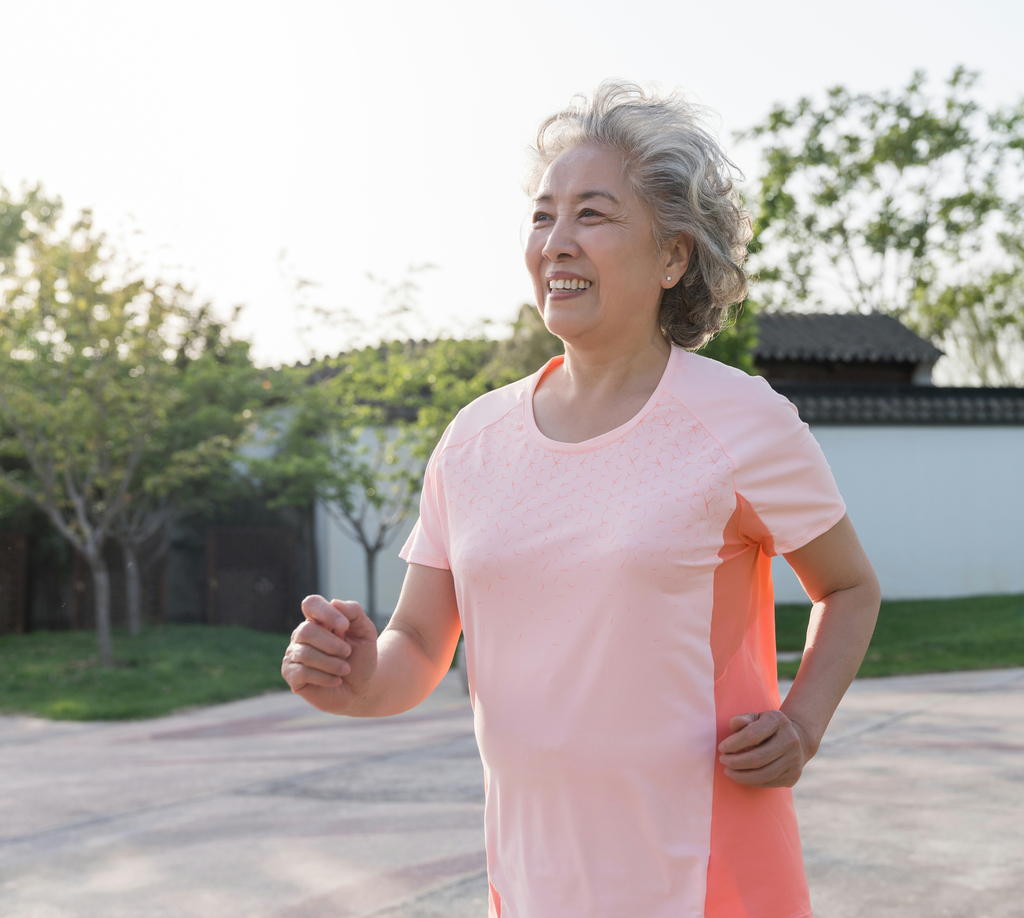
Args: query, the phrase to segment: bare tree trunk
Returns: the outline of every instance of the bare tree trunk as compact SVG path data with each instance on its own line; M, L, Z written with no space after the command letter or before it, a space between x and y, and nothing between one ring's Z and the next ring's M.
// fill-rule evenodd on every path
M125 574L128 630L131 635L137 635L142 631L141 594L141 576L136 553L133 546L126 541L121 543Z
M382 629L384 623L378 621L377 614L376 581L376 572L377 548L370 549L365 549L367 587L367 608L365 612L377 628L378 632Z
M111 637L110 590L109 573L100 547L87 557L93 579L96 617L96 627L102 665L107 666L113 665Z

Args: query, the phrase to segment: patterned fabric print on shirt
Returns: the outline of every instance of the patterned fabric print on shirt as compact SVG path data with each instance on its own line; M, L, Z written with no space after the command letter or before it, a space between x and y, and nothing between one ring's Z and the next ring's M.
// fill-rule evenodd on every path
M500 591L504 564L525 565L523 572L568 596L589 574L628 569L658 578L661 587L688 592L688 577L708 575L717 563L722 531L735 505L729 459L672 394L666 392L645 418L621 439L594 451L553 451L534 444L527 436L520 410L514 410L479 434L471 444L449 448L442 459L451 540L449 560L460 577L494 579Z
M595 449L547 449L531 440L519 406L466 442L448 447L440 458L451 544L448 551L464 623L479 742L488 780L489 861L493 880L510 915L564 908L579 914L601 913L610 903L590 901L587 877L601 876L607 889L620 880L635 902L637 876L645 877L653 903L702 902L709 846L715 738L713 667L709 645L714 575L724 527L735 506L731 462L673 394L665 392L644 418L620 439ZM523 831L497 845L497 798L517 814ZM665 857L665 864L640 863L631 838L647 838ZM594 864L594 835L605 838L601 864ZM580 794L601 804L581 809ZM662 792L666 785L679 788L670 800ZM560 899L531 899L537 892ZM529 872L529 889L519 882Z

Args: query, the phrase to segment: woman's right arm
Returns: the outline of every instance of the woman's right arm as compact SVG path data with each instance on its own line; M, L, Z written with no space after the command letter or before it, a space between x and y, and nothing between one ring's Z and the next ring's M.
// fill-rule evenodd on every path
M461 629L451 571L410 563L395 613L380 637L358 603L308 596L301 605L306 621L296 628L282 664L282 675L294 692L322 711L353 716L385 716L405 711L423 701L436 687L450 667Z

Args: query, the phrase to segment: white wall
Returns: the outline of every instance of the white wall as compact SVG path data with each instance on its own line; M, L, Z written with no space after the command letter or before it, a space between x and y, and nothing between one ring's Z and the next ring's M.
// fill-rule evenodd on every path
M321 502L315 506L315 514L319 591L329 599L356 600L366 609L368 595L365 554L361 545L344 532ZM391 615L397 603L407 566L397 555L417 520L415 513L392 533L393 542L378 552L376 561L377 615L385 619ZM360 434L358 444L362 459L372 465L383 446L378 428L366 428ZM396 457L408 469L417 467L408 450L398 439L401 431L395 428L387 428L384 439L390 442ZM375 513L371 508L368 512L369 531L375 531Z
M857 532L876 570L885 599L928 598L979 594L1024 592L1024 544L1020 535L1024 512L1024 426L811 426L828 460ZM776 599L780 602L806 602L805 594L783 558L773 559Z
M315 507L316 538L318 557L319 591L329 599L356 600L365 607L367 600L367 583L365 567L365 554L361 546L342 532L321 503ZM386 618L395 609L407 566L397 555L412 528L416 518L414 514L400 528L392 545L379 552L377 558L377 590L378 614Z

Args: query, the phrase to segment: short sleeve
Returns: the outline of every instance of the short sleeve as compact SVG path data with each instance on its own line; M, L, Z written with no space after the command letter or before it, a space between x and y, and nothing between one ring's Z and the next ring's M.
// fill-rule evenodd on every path
M685 353L673 382L678 396L712 438L718 442L732 464L738 514L738 535L749 544L759 543L767 555L783 554L796 550L833 527L847 511L822 450L792 403L774 390L767 381L701 356Z
M440 458L446 440L443 436L441 441L432 453L427 465L421 492L419 517L399 554L402 559L408 562L441 569L450 569L448 550L448 531L444 500L443 483L439 470Z
M725 446L735 464L735 485L742 510L739 523L740 535L746 540L760 542L768 555L783 554L796 550L830 529L846 514L846 508L822 450L792 403L758 379L760 391L753 400L756 411L742 426L742 431Z

